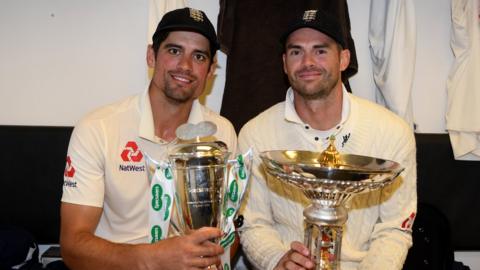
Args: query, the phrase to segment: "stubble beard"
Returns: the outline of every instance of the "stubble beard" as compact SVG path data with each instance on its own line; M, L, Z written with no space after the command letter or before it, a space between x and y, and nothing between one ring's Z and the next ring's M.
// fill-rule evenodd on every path
M181 86L175 85L175 82L165 80L165 86L163 92L166 98L173 103L180 104L185 103L195 98L194 95L196 91L195 92L195 87L196 86L192 85L188 88L185 88Z
M181 87L176 87L169 84L165 85L164 93L168 100L178 104L185 103L190 100L193 96L193 92L195 92L191 89L186 90L188 91L183 91L179 89L177 89Z
M298 82L291 79L291 84L292 88L296 93L302 97L307 100L314 100L323 99L329 96L332 92L338 80L338 77L334 78L333 74L329 73L322 69L321 71L324 77L320 82L315 83L312 85L302 82Z

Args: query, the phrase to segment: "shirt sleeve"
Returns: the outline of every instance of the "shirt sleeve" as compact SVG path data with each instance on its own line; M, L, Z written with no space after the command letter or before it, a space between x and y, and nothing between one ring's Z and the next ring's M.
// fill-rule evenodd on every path
M389 142L396 145L392 159L400 163L405 169L393 183L382 190L379 221L375 226L371 236L372 241L367 254L361 263L358 269L365 270L384 269L401 270L412 242L411 234L413 222L417 211L416 172L416 152L414 135L406 126L405 133L393 137L396 142Z
M377 89L380 93L378 103L382 103L405 120L409 124L413 125L413 108L411 94L414 74L416 47L416 27L414 5L413 0L372 0L370 8L369 39L374 79Z
M67 157L67 165L64 177L63 195L61 200L64 202L99 207L103 207L104 195L104 159L102 137L100 129L89 123L82 121L75 127L70 140Z
M255 137L247 129L243 129L240 133L239 138L239 150L243 152L253 147L254 153L254 162L252 168L252 176L250 180L248 193L245 198L245 204L242 213L245 219L244 224L240 229L240 237L243 250L256 269L269 270L274 268L280 259L290 248L285 246L282 242L278 232L274 227L270 199L269 190L267 185L264 171L259 156L259 148L254 141Z

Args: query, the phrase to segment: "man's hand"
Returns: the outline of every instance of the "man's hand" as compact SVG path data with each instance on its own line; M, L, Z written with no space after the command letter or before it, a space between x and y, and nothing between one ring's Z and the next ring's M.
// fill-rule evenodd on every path
M193 231L185 236L174 237L159 241L152 246L157 250L156 255L158 264L152 265L152 269L159 269L159 268L167 270L172 269L178 270L183 269L204 269L212 265L220 265L220 260L219 255L223 254L224 250L221 246L210 241L221 236L220 230L216 228L206 227Z
M295 241L291 243L291 249L287 252L284 255L280 260L277 265L274 269L277 270L282 270L286 269L290 270L313 269L314 263L310 258L310 253L307 247L306 247L300 242Z
M221 237L221 231L216 228L207 227L192 231L187 235L160 240L154 244L135 244L115 243L96 236L94 232L102 213L103 208L66 203L62 203L61 212L61 234L60 238L62 257L69 268L82 270L101 269L131 270L135 269L144 270L157 269L176 270L191 269L198 270L219 263L219 257L224 251L221 246L210 241Z

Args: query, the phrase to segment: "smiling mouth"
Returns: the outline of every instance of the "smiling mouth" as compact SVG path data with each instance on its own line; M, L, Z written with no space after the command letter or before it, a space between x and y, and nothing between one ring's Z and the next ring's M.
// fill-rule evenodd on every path
M319 72L302 72L298 74L298 77L302 79L306 79L306 80L319 77L323 74Z
M178 82L186 84L189 84L193 82L193 78L191 78L191 76L175 74L170 74L173 79Z

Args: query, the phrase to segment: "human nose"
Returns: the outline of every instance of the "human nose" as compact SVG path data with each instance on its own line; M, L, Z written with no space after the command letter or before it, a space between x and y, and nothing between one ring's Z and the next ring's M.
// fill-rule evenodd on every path
M189 72L192 68L192 58L187 55L182 55L179 60L178 65L177 63L177 68L179 68L183 70L188 70Z
M315 61L312 53L307 52L303 55L302 62L304 66L313 66L315 65Z

